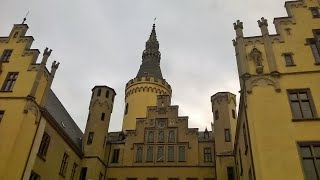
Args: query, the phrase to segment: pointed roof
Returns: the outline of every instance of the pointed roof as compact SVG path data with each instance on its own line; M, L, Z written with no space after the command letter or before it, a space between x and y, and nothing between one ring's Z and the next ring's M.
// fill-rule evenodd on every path
M153 24L152 30L149 38L147 42L146 43L145 50L143 51L142 58L142 63L136 77L140 77L149 76L155 77L161 79L163 79L160 66L161 53L159 51L159 43L157 39L155 27L155 24Z

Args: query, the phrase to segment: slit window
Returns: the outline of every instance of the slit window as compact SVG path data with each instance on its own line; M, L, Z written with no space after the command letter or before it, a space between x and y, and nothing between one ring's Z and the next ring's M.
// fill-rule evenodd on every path
M101 120L104 121L105 117L105 113L102 113L101 116Z
M230 129L225 129L225 142L230 142L231 140Z
M94 135L94 132L89 132L88 139L87 138L87 143L88 145L92 144Z

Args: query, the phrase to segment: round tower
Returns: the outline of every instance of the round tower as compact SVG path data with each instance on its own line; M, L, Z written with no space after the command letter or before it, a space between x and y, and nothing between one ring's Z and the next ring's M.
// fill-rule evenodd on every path
M136 118L142 118L146 117L147 106L156 106L157 99L157 95L168 95L171 97L172 92L171 87L162 76L160 65L161 54L159 51L159 43L157 39L155 28L155 24L153 24L153 28L142 55L142 63L138 72L137 76L129 81L126 85L125 94L125 109L124 114L123 125L122 129L125 133L126 130L135 130L136 126Z
M89 107L89 112L83 140L84 152L84 156L96 156L102 159L104 158L105 149L105 145L107 138L109 125L111 113L113 108L114 98L116 94L113 88L105 86L95 86L92 90L92 95Z

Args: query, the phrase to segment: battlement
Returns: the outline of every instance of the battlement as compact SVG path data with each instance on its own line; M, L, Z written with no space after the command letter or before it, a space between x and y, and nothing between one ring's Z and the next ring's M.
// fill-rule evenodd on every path
M130 95L131 94L138 92L153 92L158 93L161 95L167 95L171 96L172 92L171 86L167 83L165 79L159 79L154 77L148 76L144 76L146 77L138 77L130 80L126 85L126 97ZM166 91L160 88L158 88L155 86L159 86L166 89ZM154 86L148 86L147 84L156 85ZM133 87L134 85L134 89Z

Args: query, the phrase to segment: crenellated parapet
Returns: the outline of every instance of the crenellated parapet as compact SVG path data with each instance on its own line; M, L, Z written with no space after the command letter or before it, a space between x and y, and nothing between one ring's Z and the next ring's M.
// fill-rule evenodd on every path
M132 79L126 84L126 91L125 89L126 94L126 98L132 94L143 92L152 92L157 93L161 95L166 95L166 94L171 96L172 91L171 86L167 83L165 79L159 79L154 77L146 76L144 77L140 77Z

